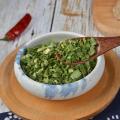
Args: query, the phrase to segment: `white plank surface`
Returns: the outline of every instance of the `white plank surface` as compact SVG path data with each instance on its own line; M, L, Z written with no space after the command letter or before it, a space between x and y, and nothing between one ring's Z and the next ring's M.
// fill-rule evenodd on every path
M0 38L2 38L7 31L27 12L31 13L32 17L32 20L30 25L29 26L22 35L18 38L17 38L15 42L6 42L0 41L0 64L8 54L18 46L22 44L27 41L31 40L31 38L43 33L49 32L51 27L51 24L53 13L54 8L55 0L19 0L0 0L0 34ZM2 101L0 99L0 112L6 111L8 110ZM34 31L34 35L30 35L33 33Z
M70 9L72 13L73 12L76 11L84 15L81 15L77 16L79 15L74 16L61 14L63 6L62 8L62 0L59 0L57 2L55 16L53 25L52 30L53 31L61 31L59 30L71 31L83 34L89 36L99 36L101 35L95 28L93 24L92 18L91 9L92 0L80 0L80 2L77 1L79 0L69 0L66 9ZM64 1L66 0L63 0Z
M23 0L0 0L0 35L1 37L5 34L7 30L13 26L23 15L27 12L31 13L33 17L31 24L29 26L22 35L18 38L17 38L15 42L4 42L0 41L0 64L8 54L18 46L38 35L51 31L71 31L83 34L87 36L102 36L96 29L93 23L92 18L92 14L91 10L92 0L67 0L68 2L65 8L62 4L63 1L65 3L66 0ZM0 112L7 111L8 111L4 103L0 99ZM76 12L77 10L77 14L72 16L68 15L64 15L63 12L68 12L66 13L72 12L72 13ZM120 48L115 50L119 52L119 56L120 54ZM55 9L55 15L54 13L53 15L54 11ZM34 33L34 35L31 34ZM80 14L82 13L83 15Z
M55 1L56 0L24 0L26 1L19 0L21 1L15 0L10 1L8 0L0 0L0 33L0 37L4 36L4 35L22 16L27 12L31 13L32 17L32 20L30 25L29 26L22 35L18 38L17 38L15 42L4 42L0 41L0 63L4 58L4 57L19 45L27 41L31 40L31 38L42 33L45 33L50 31L52 18L53 14L54 7ZM34 35L33 36L31 35L34 31Z

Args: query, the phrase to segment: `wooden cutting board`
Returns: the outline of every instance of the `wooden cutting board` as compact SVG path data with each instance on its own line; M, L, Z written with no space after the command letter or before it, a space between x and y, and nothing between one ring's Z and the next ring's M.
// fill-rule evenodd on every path
M88 117L93 116L97 114L107 107L113 99L117 93L119 89L120 81L120 73L119 75L120 67L120 62L117 57L115 53L111 52L107 53L105 56L106 62L106 66L104 74L102 78L98 84L91 90L85 94L81 96L74 99L63 101L52 101L41 99L32 95L23 89L17 81L15 75L14 76L13 66L14 58L15 60L16 51L15 51L9 55L8 56L3 63L0 68L0 73L1 71L0 78L1 98L2 98L6 105L15 113L27 119L36 120L74 120L78 119L83 120L87 120Z
M102 32L104 35L109 36L120 36L120 20L118 20L114 17L113 12L113 8L115 5L117 1L118 0L93 0L93 17L94 23L100 32Z

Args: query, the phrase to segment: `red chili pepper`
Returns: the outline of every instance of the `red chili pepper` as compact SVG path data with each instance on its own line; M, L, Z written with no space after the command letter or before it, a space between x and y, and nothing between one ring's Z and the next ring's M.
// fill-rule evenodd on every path
M12 28L6 33L4 38L0 40L6 40L11 41L16 39L16 37L17 37L26 29L30 22L32 17L31 16L29 13L25 14L25 16Z

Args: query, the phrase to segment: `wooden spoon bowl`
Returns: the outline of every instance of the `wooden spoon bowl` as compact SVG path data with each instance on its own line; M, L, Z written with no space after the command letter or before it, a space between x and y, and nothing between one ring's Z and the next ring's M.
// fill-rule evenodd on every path
M66 64L71 64L75 65L78 64L82 64L86 62L87 61L95 59L99 56L114 48L118 46L120 46L120 37L116 36L118 37L92 37L92 38L94 38L95 39L97 44L96 47L96 52L93 56L89 57L91 58L85 61L75 61L71 63L71 62L62 61ZM68 40L81 40L86 39L86 40L90 38L91 38L91 37L81 37L77 38L73 38ZM59 53L58 53L55 55L56 59L60 61L61 59L61 55L60 57Z

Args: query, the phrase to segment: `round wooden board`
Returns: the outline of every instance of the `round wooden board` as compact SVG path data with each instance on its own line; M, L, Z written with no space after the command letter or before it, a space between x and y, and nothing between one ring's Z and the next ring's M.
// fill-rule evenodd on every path
M93 0L93 16L94 22L96 26L101 32L107 36L116 36L114 35L118 36L116 35L120 36L120 21L115 18L113 14L113 8L117 1L118 0Z
M120 80L120 76L119 72L120 68L120 62L117 58L117 57L114 52L109 52L106 56L106 68L103 76L99 83L92 90L85 94L81 96L74 99L63 101L50 101L38 98L38 97L33 96L24 90L18 83L14 74L13 67L13 62L16 54L16 50L8 56L3 63L0 68L1 73L0 80L1 96L6 105L15 113L27 119L36 120L72 120L84 118L95 114L103 110L113 99L117 93L119 89Z

